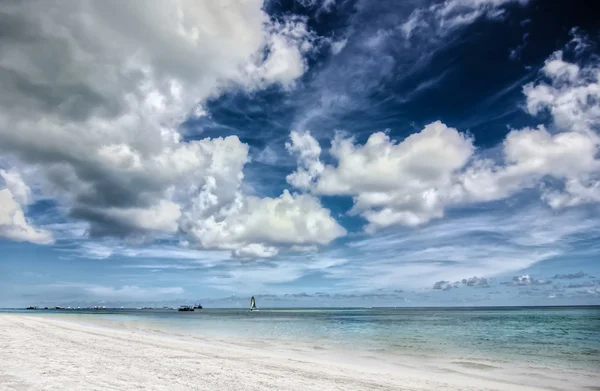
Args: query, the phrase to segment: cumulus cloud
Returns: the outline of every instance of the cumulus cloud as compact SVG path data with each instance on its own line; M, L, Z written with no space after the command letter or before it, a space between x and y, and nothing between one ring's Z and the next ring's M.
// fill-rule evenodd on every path
M600 179L599 174L600 162L597 157L600 140L597 133L600 122L600 109L597 103L600 99L600 61L595 57L584 67L563 60L563 51L558 51L546 61L543 71L549 81L549 83L529 84L524 87L524 92L527 98L527 110L534 115L544 111L551 114L554 124L560 133L552 136L555 145L544 143L533 157L543 158L547 157L552 158L556 165L545 169L558 171L556 175L565 182L563 189L548 189L544 191L543 197L553 209L589 203L596 203L600 201ZM581 36L576 36L572 42L584 40ZM564 165L562 169L556 166L560 164ZM560 151L555 150L560 146Z
M433 288L435 290L440 290L447 291L452 289L453 287L453 285L448 281L438 281L434 283Z
M16 202L22 205L26 205L30 203L31 199L31 191L30 187L26 184L19 173L15 171L9 171L0 169L0 178L4 179L4 184L6 188L12 195Z
M547 285L552 283L552 280L536 279L533 278L528 275L523 275L521 276L514 276L511 281L507 282L503 282L504 285L513 286L518 286L539 285Z
M291 194L286 190L279 198L261 198L250 196L238 200L234 205L214 211L209 215L196 214L195 208L185 217L187 222L183 226L185 231L195 238L203 247L233 250L235 255L243 257L268 257L277 254L276 244L295 245L326 244L345 234L345 230L332 218L329 211L323 208L317 198L306 194Z
M444 197L451 189L453 176L467 163L474 150L472 140L438 121L427 126L420 132L407 137L404 141L397 143L381 132L371 135L365 145L355 145L354 139L339 136L334 139L330 153L337 161L337 166L323 164L318 160L321 150L316 140L307 133L300 134L293 132L289 149L298 155L300 168L287 179L291 185L304 189L312 187L314 193L322 195L350 195L354 197L353 213L360 214L369 222L366 230L373 231L382 227L399 224L415 226L434 218L443 216Z
M461 280L462 284L467 285L465 286L485 287L489 287L487 279L482 277L477 277L475 276L470 278Z
M0 236L11 240L20 241L26 241L39 244L50 244L54 241L51 233L45 230L34 227L26 218L21 205L17 202L9 189L2 189L0 192Z
M201 110L203 101L232 89L251 91L273 85L289 90L306 70L305 55L312 50L316 35L308 29L305 19L289 16L275 20L266 15L261 0L221 2L216 5L185 0L152 3L108 1L102 2L84 1L73 4L38 1L3 3L0 7L0 23L5 26L0 44L4 54L0 60L0 156L9 156L22 167L35 167L43 192L66 206L71 216L90 222L90 235L104 235L151 237L159 233L174 234L182 232L198 239L201 248L230 249L240 256L273 256L281 244L325 244L345 233L312 196L284 194L274 199L249 198L242 192L243 168L248 160L248 147L236 137L184 141L178 127L187 116L207 115ZM8 188L3 197L25 204L30 195L6 170L2 174ZM292 223L282 226L281 219L302 214L306 221L299 225L297 217ZM23 213L10 203L10 216L19 216ZM261 225L253 230L239 228L245 223ZM283 229L274 234L270 229ZM38 237L37 242L48 242Z
M600 202L600 161L597 157L600 143L597 131L600 120L600 110L596 102L600 99L600 61L595 57L584 67L563 60L563 51L556 51L545 63L542 72L545 79L536 83L529 83L522 88L526 98L526 109L532 115L539 115L543 112L548 112L552 119L551 129L541 125L536 128L527 128L511 131L503 142L504 166L480 159L469 167L460 179L460 186L468 199L485 201L504 198L524 188L538 186L541 191L541 198L554 209ZM544 178L553 178L560 186L550 186ZM585 39L577 35L574 40L580 41Z
M309 190L318 176L322 174L325 166L319 161L322 150L317 140L307 131L303 132L293 131L290 134L290 141L285 144L286 148L291 154L297 156L299 168L286 178L288 183L297 188L304 190Z
M472 287L476 287L489 288L488 282L486 278L478 277L475 276L467 279L462 279L460 282L461 283L466 286ZM452 283L449 281L441 280L443 281L438 281L434 283L433 288L435 290L440 290L447 291L453 288L459 288L459 282L458 282Z
M477 154L471 138L439 121L427 125L420 131L399 142L392 140L383 132L373 133L364 145L358 145L354 139L336 136L328 152L334 160L334 164L323 164L320 159L321 146L308 132L292 132L288 150L298 157L299 169L287 177L288 183L300 189L308 189L317 195L348 195L353 197L354 205L350 213L359 214L367 220L366 231L371 232L393 225L416 226L444 216L445 208L479 202L486 202L505 199L525 189L534 188L539 189L542 200L555 209L600 202L600 162L598 155L600 140L596 132L600 122L600 110L597 104L600 99L600 61L595 57L584 67L562 60L562 51L558 51L547 60L542 70L544 79L523 87L527 111L532 115L539 115L543 111L550 112L553 122L548 126L511 130L502 144L502 159L498 161L482 158Z
M4 182L5 188L0 188L0 236L11 240L20 241L26 241L39 244L49 244L54 242L53 235L49 231L35 227L31 223L26 217L24 209L31 201L31 190L18 172L0 169L0 177Z

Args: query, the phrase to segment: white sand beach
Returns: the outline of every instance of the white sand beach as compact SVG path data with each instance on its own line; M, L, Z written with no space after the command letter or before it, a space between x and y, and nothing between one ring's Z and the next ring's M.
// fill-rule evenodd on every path
M351 353L312 353L303 348L280 344L238 344L234 341L191 339L184 335L148 333L124 329L113 329L77 323L67 318L10 314L0 314L0 390L270 390L491 390L594 389L594 385L600 384L598 374L589 373L574 377L573 373L527 373L527 369L513 376L504 368L494 368L476 364L452 366L390 363L373 357L352 357Z

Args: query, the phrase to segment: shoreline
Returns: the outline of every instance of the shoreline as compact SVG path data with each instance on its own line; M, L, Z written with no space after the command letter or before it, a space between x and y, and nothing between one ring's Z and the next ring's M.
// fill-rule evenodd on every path
M452 363L403 357L390 362L381 355L360 356L347 351L324 351L307 349L305 345L276 341L244 340L240 341L229 338L210 339L182 334L144 331L90 324L82 324L72 320L18 314L0 314L0 363L0 388L11 390L109 389L198 390L373 390L511 390L590 389L600 381L597 373L581 373L577 379L573 373L546 373L527 368L511 375L513 369L462 360L458 357Z

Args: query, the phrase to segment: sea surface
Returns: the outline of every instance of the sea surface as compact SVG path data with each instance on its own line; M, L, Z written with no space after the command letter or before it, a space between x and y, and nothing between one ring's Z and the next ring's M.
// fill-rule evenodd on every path
M341 349L359 351L366 354L429 358L444 358L481 363L503 363L535 365L546 367L600 371L600 306L591 307L402 308L279 309L261 309L253 313L245 309L204 309L191 312L179 312L175 310L133 310L125 309L109 310L3 310L3 312L17 312L35 316L50 316L96 326L123 328L199 338L225 338L242 342L258 341L302 344L316 350Z

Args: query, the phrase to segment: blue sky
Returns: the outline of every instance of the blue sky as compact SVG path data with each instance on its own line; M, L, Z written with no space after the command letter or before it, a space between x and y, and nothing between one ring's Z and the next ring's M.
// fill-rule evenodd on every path
M132 2L80 2L76 6L44 1L0 5L0 47L0 307L32 305L175 305L200 300L207 306L246 306L250 294L263 306L559 305L600 303L599 263L600 213L600 33L588 0L570 6L533 0L359 1L326 0L252 1L208 3L158 1L138 7Z

